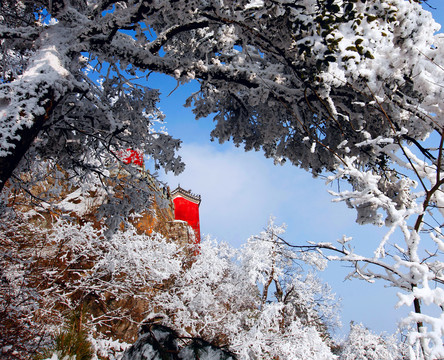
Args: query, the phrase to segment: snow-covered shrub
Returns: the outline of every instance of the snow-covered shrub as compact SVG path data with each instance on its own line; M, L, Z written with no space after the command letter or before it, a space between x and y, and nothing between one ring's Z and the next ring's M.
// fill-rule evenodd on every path
M394 335L386 336L381 334L379 335L373 333L361 324L350 323L350 332L346 340L341 345L341 349L339 357L340 360L400 360L406 358L407 347Z

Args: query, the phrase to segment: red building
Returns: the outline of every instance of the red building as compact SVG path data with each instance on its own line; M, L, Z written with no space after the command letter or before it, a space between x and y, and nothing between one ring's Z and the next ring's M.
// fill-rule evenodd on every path
M185 190L179 186L171 192L171 196L174 204L174 214L176 220L182 220L187 222L191 226L194 231L196 243L200 243L200 229L199 210L199 206L201 202L201 196L193 194L189 191Z
M131 163L137 166L144 168L144 165L143 154L135 150L129 149L123 151L119 151L119 154L118 154L122 161L126 164L131 164Z

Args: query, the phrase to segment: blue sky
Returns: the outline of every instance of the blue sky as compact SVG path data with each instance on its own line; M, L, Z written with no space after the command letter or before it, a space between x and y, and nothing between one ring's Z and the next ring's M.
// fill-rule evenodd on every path
M202 235L208 234L220 241L225 241L235 247L241 246L249 236L259 233L267 224L268 218L272 215L276 217L276 223L287 223L286 241L297 244L303 244L307 241L324 241L333 242L345 235L354 237L356 248L368 253L373 249L386 231L372 226L358 226L355 222L356 213L343 204L333 203L324 179L315 179L308 173L290 165L276 166L260 152L247 152L228 143L222 145L210 141L210 132L213 126L211 119L195 120L191 110L183 107L186 97L198 87L193 83L182 86L167 96L177 85L176 81L165 76L152 74L152 88L161 85L162 97L160 108L166 115L166 126L170 134L183 140L181 155L188 166L182 175L178 176L159 174L173 188L179 185L203 196L200 211ZM359 280L343 281L349 270L348 264L330 263L327 270L319 274L342 300L342 316L343 330L337 331L339 335L347 333L350 321L360 322L376 332L395 331L397 322L411 309L394 309L397 301L396 290L384 287L383 283L369 284ZM444 24L444 2L440 0L428 1L436 10L431 9L436 20ZM338 190L333 184L332 190Z

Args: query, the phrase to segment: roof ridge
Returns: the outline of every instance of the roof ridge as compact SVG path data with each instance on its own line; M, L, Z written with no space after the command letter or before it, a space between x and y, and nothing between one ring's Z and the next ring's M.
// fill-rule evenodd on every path
M178 187L171 192L171 196L173 196L177 194L181 194L189 197L199 202L201 201L201 196L197 194L193 194L191 191L191 190L192 189L188 190L183 189L179 184Z

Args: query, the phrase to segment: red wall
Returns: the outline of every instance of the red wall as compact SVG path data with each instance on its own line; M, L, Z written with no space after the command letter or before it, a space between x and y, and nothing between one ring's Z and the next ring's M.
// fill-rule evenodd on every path
M200 232L199 209L199 205L188 200L179 196L173 199L175 209L175 220L182 220L186 221L193 228L196 238L196 243L200 243Z

